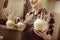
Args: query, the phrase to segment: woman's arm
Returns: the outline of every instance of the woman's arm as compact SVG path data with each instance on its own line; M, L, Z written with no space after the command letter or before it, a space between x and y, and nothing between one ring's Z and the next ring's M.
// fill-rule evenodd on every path
M25 17L24 23L32 23L33 14L27 13Z
M41 37L45 40L52 40L52 37L49 33L48 35L43 31L42 30L40 31L34 29L35 34L39 36L40 37Z
M53 32L52 30L54 29L52 29L53 27L54 22L55 24L54 17L51 13L50 15L50 18L48 31L47 33L41 30L39 31L40 30L36 30L34 29L35 34L39 36L40 37L41 37L45 40L52 40L52 36L51 36ZM49 30L50 28L50 32Z

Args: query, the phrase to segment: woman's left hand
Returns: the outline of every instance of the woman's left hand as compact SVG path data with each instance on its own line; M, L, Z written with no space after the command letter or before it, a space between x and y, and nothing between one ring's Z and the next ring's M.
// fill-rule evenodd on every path
M44 31L40 30L41 31L37 30L34 29L35 34L40 37L41 37L45 40L52 40L52 36L51 35L47 35Z

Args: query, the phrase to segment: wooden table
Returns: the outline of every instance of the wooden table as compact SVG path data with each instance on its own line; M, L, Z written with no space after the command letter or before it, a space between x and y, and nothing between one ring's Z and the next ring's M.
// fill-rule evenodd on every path
M6 29L8 28L4 25L0 25L0 35L3 36L3 40L22 40L21 36L21 32L17 30L11 29Z

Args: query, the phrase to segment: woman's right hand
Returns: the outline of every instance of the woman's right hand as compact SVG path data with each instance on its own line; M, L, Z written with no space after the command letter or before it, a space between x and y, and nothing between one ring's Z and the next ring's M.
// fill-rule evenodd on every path
M45 40L52 40L52 37L49 33L48 36L44 31L40 30L40 31L33 29L36 35L43 38Z
M32 19L33 18L33 14L31 14L27 13L25 19L24 23L30 22Z

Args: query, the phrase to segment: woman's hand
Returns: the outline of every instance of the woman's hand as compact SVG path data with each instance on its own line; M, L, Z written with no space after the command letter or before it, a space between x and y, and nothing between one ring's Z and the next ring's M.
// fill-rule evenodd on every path
M42 30L40 31L34 29L35 34L40 37L41 37L45 40L52 40L52 36L50 35L48 35L43 31Z
M34 14L29 15L31 14L27 13L25 19L24 23L28 23L26 22L30 23L32 21L33 15Z

